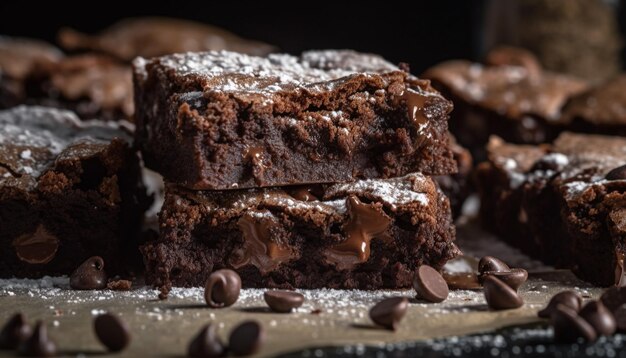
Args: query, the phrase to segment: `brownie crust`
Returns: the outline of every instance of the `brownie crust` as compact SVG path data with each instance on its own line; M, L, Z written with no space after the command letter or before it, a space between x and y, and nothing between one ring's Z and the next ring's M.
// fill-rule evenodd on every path
M449 145L447 121L452 105L429 85L428 81L419 80L377 56L345 51L308 51L299 56L273 55L263 58L227 52L213 52L178 54L149 60L139 59L135 61L136 142L141 150L147 166L162 173L168 181L190 188L218 190L314 183L351 182L357 179L401 176L413 172L436 175L455 173L456 167Z
M404 177L381 180L363 180L348 184L256 189L223 192L193 191L170 184L166 186L166 200L160 216L160 237L142 247L148 282L166 292L173 286L202 286L211 272L225 267L239 272L245 287L372 289L410 287L414 271L421 263L440 268L459 253L454 243L455 231L451 221L449 202L431 179L420 174L411 174Z

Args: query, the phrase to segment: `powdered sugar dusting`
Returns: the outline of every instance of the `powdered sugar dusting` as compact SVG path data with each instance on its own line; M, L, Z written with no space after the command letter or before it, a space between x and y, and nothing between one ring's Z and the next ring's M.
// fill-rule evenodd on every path
M140 74L145 73L145 67L147 63L158 63L166 71L175 70L177 75L182 76L194 75L201 76L207 81L207 88L211 90L229 92L277 92L287 89L301 88L311 90L320 90L332 85L333 81L358 74L369 75L395 71L400 71L396 66L375 55L358 53L350 50L326 50L305 52L299 57L283 54L271 54L266 57L257 57L239 53L225 51L193 52L170 55L147 61L142 59L135 61L136 72Z

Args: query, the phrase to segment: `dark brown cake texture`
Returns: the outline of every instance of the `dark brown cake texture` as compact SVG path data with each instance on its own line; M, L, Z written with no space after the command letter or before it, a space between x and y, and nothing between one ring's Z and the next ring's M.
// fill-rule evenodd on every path
M103 257L108 273L119 273L138 256L136 235L139 231L143 212L149 204L141 181L138 157L129 145L130 137L123 123L117 124L94 121L81 122L72 112L44 107L19 107L0 112L0 124L2 128L0 135L0 277L36 277L44 275L68 275L86 259L96 255Z
M212 26L191 21L171 18L155 17L141 17L137 18L127 18L105 29L96 35L88 35L69 28L62 28L58 35L59 41L64 48L70 51L87 50L112 56L128 63L138 56L147 58L188 51L226 50L255 55L265 55L275 50L273 46L257 41L243 39L225 30Z
M230 52L211 52L178 54L147 60L140 58L135 61L136 142L142 151L147 166L161 173L170 182L194 189L230 189L312 183L350 182L357 179L401 176L413 172L435 175L455 173L456 167L449 145L447 119L453 105L428 85L428 81L420 80L377 56L345 50L308 51L297 57L281 54L261 58Z
M571 269L582 278L592 283L604 286L626 284L624 264L626 228L626 138L595 135L566 133L560 135L552 145L538 146L508 144L497 138L492 139L488 148L489 161L480 165L477 171L478 183L482 201L481 214L485 227L532 256L551 264Z
M453 136L451 138L450 146L455 160L457 164L457 173L448 175L434 176L433 178L450 201L453 217L458 218L462 213L463 205L473 190L472 179L473 163L473 159L469 151L457 143Z
M202 286L211 272L224 268L234 269L240 274L244 287L372 289L410 287L416 268L425 263L438 269L460 252L454 244L455 231L451 221L449 202L431 178L418 174L410 174L404 177L389 179L363 180L345 184L250 189L227 191L194 191L170 184L166 188L166 200L160 216L160 236L142 247L148 282L167 292L173 286Z

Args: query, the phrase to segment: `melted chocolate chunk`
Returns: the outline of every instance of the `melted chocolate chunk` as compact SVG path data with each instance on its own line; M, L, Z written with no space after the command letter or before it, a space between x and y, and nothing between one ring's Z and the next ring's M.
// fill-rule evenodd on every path
M13 246L19 259L30 264L45 264L53 260L59 247L59 241L56 237L52 235L40 224L33 233L22 235L13 240Z
M350 221L345 224L343 229L347 237L345 241L329 249L326 253L326 258L328 262L335 265L340 269L347 269L357 264L365 262L369 259L370 253L370 243L373 238L382 236L390 225L391 219L385 213L379 205L362 203L356 196L351 195L347 199L347 206L350 217Z
M276 218L270 217L266 217L264 213L270 214L266 211L261 211L250 213L241 217L238 222L238 226L243 234L245 241L239 257L234 258L231 263L234 268L239 268L249 264L253 265L258 268L261 272L266 273L276 268L280 263L292 260L294 254L290 248L286 245L273 240L272 229L280 226L275 223Z

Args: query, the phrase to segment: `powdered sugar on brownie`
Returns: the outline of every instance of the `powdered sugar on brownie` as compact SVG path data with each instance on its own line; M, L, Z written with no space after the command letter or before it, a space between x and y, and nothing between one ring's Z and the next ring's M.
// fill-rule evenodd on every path
M377 55L363 54L347 50L306 51L299 57L283 54L271 54L266 57L258 57L227 51L218 51L174 54L155 59L153 63L160 65L166 70L175 70L179 76L195 75L204 77L210 90L229 92L277 92L287 88L300 87L313 87L345 77L357 74L376 74L401 70ZM145 60L140 59L134 63L141 73L145 65Z

